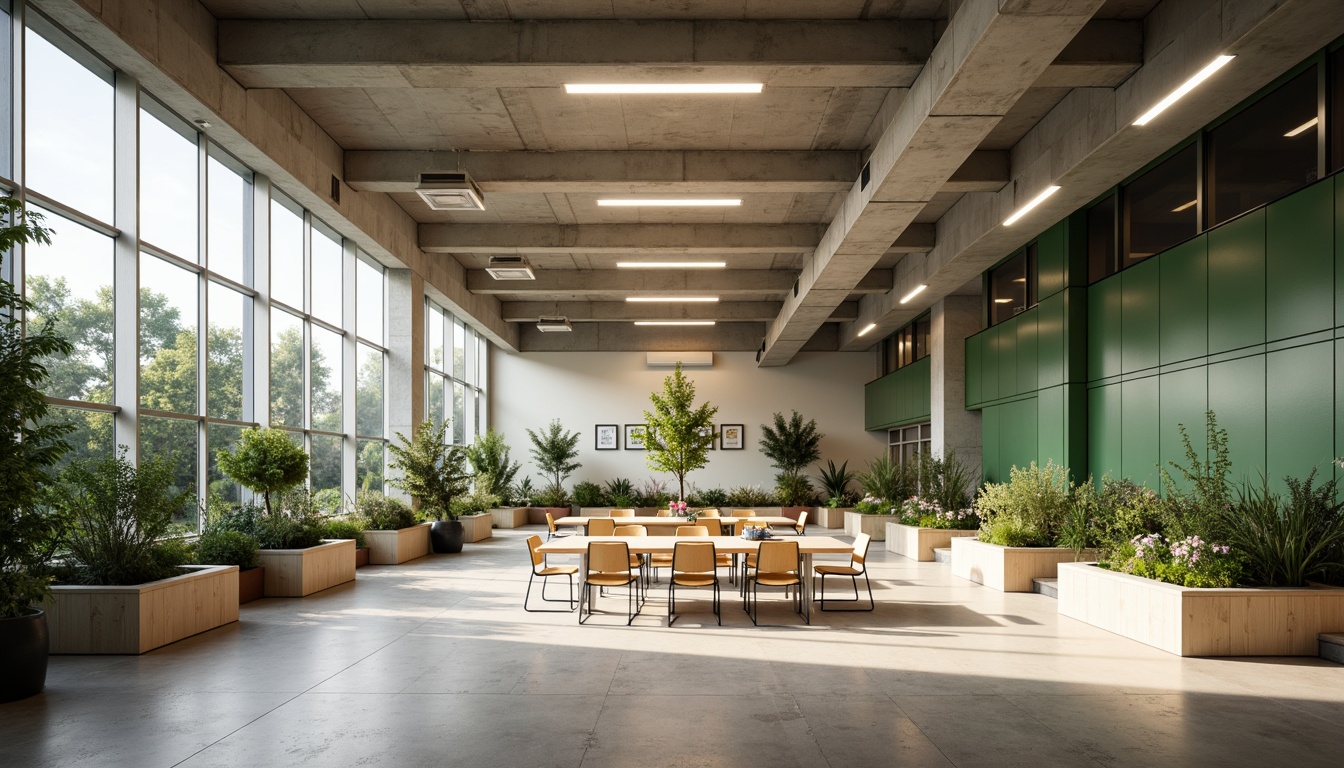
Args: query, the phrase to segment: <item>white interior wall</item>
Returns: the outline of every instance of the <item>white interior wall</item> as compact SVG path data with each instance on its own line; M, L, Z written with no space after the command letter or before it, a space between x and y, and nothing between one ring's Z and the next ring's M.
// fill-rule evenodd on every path
M490 425L504 435L522 469L519 476L532 475L534 487L545 485L529 455L530 444L525 428L537 430L558 417L566 429L581 433L579 461L584 465L566 482L568 489L581 480L603 483L615 477L628 478L638 486L651 477L673 481L672 476L648 469L645 452L624 449L624 424L641 423L652 391L660 390L671 369L648 369L644 352L573 352L509 354L490 346ZM715 352L713 367L683 370L696 387L696 405L708 401L719 408L715 423L744 424L744 450L712 450L707 467L690 473L687 480L698 488L731 487L755 484L772 489L775 472L759 449L760 424L771 423L774 411L789 415L792 408L818 424L823 467L827 458L860 470L885 450L885 434L865 432L863 385L874 377L873 353L801 352L789 366L758 368L752 352ZM621 448L615 451L594 450L596 424L620 424ZM816 476L815 466L806 473Z

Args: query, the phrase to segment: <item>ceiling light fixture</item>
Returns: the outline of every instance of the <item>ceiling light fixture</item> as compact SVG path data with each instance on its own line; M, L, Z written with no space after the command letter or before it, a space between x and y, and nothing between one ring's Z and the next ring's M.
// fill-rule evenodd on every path
M870 323L857 333L856 335L860 337L865 335L873 330L877 327L877 323Z
M1318 118L1314 117L1313 118L1283 135L1285 137L1295 137L1314 127L1318 124Z
M672 269L685 268L689 269L700 268L726 268L726 262L617 262L616 267L621 268L644 269Z
M674 302L703 303L718 302L720 297L688 296L690 297L670 296L645 296L643 297L628 297L624 300L628 302Z
M671 198L669 199L598 199L596 204L600 207L735 207L741 205L742 199L704 199L682 198Z
M926 284L920 284L900 299L899 304L906 304L914 298L928 287Z
M1132 123L1137 126L1145 125L1228 63L1235 57L1231 55L1220 55L1160 101L1153 107Z
M588 83L581 84L566 83L564 87L567 94L676 95L735 94L756 94L762 91L763 83Z
M1003 221L1003 226L1010 226L1044 201L1060 189L1059 185L1051 185L1027 203L1021 208Z
M678 321L635 321L633 324L637 326L714 326L717 321L709 320L680 320Z
M1181 212L1186 210L1198 204L1198 200L1192 200L1173 209L1171 212Z
M1011 303L1014 300L1010 298L997 298L993 300L993 302L999 304Z

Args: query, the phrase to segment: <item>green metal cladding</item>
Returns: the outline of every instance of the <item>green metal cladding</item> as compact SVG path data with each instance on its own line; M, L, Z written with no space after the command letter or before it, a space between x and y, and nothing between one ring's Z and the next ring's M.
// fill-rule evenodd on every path
M930 398L930 358L925 357L865 385L865 429L870 430L886 429L907 424L929 421L931 411Z
M984 478L1002 481L1012 465L1051 460L1071 466L1075 477L1123 476L1156 488L1159 464L1185 460L1178 425L1185 425L1196 451L1204 452L1204 411L1213 410L1229 435L1234 478L1257 481L1262 473L1281 489L1284 475L1303 476L1315 467L1329 474L1331 460L1344 452L1344 386L1344 173L1319 182L1235 219L1088 287L1082 257L1077 214L1039 238L1040 305L967 340L967 407L982 410Z

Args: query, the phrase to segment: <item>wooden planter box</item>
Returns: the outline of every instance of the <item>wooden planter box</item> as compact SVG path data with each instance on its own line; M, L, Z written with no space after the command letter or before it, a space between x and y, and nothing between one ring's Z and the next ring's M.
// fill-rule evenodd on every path
M459 516L459 520L462 524L464 529L464 543L476 542L491 538L493 518L490 512L481 512L476 514Z
M1064 563L1058 569L1059 613L1179 656L1318 656L1318 634L1344 631L1344 588L1189 588L1104 569L1092 563Z
M264 582L265 568L261 566L255 568L239 571L239 605L245 604L260 599L264 596Z
M498 508L490 510L494 526L503 529L509 529L518 528L528 524L528 508Z
M814 524L823 529L844 529L845 512L852 511L852 508L815 507L809 514L809 525Z
M355 562L356 568L361 568L369 565L371 561L370 558L371 557L369 548L367 547L358 547L355 551Z
M395 565L428 555L430 548L430 528L432 523L427 522L397 530L365 530L365 537L370 554L370 563L380 565Z
M952 569L953 575L1005 592L1032 592L1034 578L1056 578L1059 563L1096 560L1095 550L1084 550L1079 556L1070 548L1046 547L1007 547L981 542L973 538L951 538Z
M55 586L43 607L47 614L51 654L139 654L236 621L239 617L238 566L187 566L183 575L144 584L128 586Z
M934 562L934 550L948 548L953 538L974 537L978 535L978 530L940 529L905 525L889 521L886 525L885 537L886 550L905 557L922 562Z
M547 525L545 514L549 511L555 519L570 516L571 512L571 507L546 508L536 507L527 507L528 523L532 525Z
M265 597L302 597L355 579L355 541L351 539L327 540L316 546L304 549L274 550L260 550L261 560L266 569L265 578Z
M867 514L854 511L847 511L844 515L844 531L846 536L854 537L861 533L868 533L873 541L884 541L886 534L886 524L893 520L895 516L888 514Z

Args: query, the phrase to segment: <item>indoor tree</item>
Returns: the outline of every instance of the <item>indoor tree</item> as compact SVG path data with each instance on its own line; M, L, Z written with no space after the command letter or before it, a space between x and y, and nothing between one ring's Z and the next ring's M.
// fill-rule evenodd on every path
M263 495L264 506L268 515L272 514L271 497L272 492L283 492L304 482L308 475L309 457L301 446L295 444L284 430L273 428L251 428L244 430L235 451L221 450L218 454L218 465L225 474L248 489Z
M820 459L819 442L824 435L818 432L815 420L806 420L794 410L787 421L779 411L773 415L774 426L761 425L762 437L759 442L760 450L780 472L776 477L777 489L782 506L797 506L809 500L814 492L809 480L801 474L802 470Z
M694 408L695 386L682 372L679 363L673 373L665 378L662 393L654 392L649 396L654 410L644 412L643 436L647 451L646 462L652 470L672 473L678 480L678 500L685 501L685 479L688 472L707 466L708 452L714 440L713 421L718 409L707 402Z
M478 435L472 445L465 447L467 460L476 476L478 492L503 498L507 496L511 485L520 467L518 461L511 461L510 448L506 443L502 434L489 428L484 435Z
M551 482L545 493L558 504L563 503L565 498L563 482L572 472L582 466L576 459L579 453L577 446L580 436L578 432L566 432L558 419L551 421L547 428L538 432L528 429L526 431L532 443L531 456L541 472L551 478Z
M406 492L419 503L421 513L436 520L457 520L452 503L456 498L466 494L471 476L464 468L464 451L462 447L445 443L448 424L445 420L436 428L431 420L427 420L415 430L413 439L408 440L401 432L396 434L402 445L388 444L394 459L389 468L402 472L400 478L390 480L391 485Z

